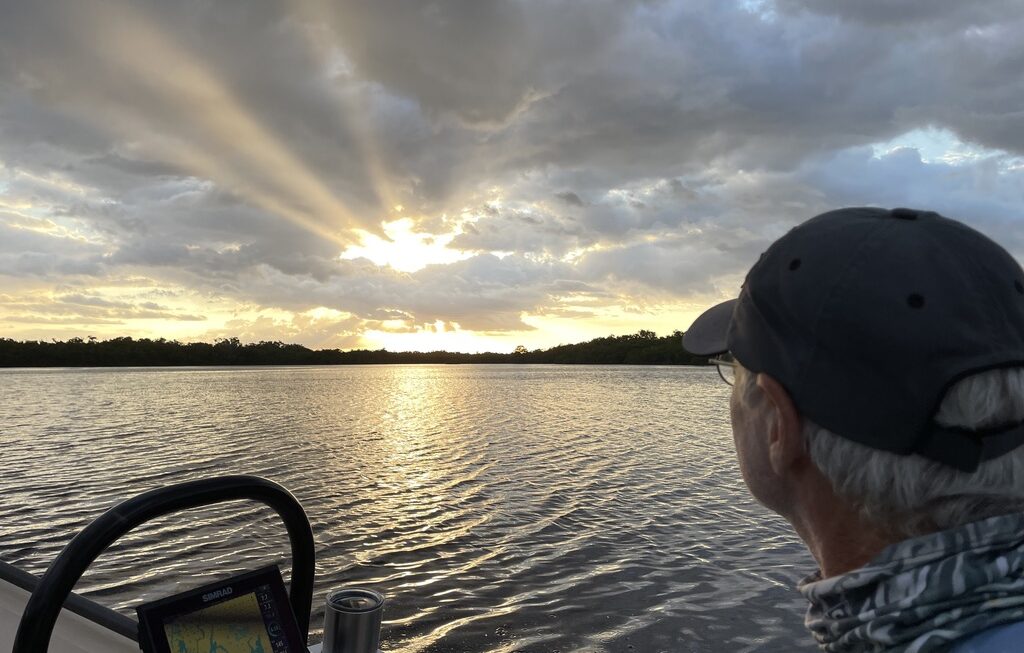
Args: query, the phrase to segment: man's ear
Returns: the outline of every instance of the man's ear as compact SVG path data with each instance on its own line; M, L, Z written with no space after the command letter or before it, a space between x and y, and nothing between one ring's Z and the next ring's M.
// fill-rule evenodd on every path
M767 407L771 412L768 448L771 465L776 474L781 476L807 458L802 429L802 420L789 394L779 382L767 374L758 373L756 382L767 401Z

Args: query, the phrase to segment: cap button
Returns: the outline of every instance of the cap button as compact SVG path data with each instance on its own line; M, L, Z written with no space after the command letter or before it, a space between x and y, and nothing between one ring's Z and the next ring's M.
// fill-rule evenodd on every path
M890 211L890 216L894 218L906 220L916 220L919 216L919 211L907 208L895 208Z

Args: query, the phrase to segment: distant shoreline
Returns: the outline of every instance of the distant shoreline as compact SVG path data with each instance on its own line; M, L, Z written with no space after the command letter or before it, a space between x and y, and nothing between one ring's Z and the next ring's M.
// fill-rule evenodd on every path
M151 369L180 370L228 369L234 370L249 369L363 367L414 366L553 366L580 367L684 367L707 368L711 364L667 363L540 363L510 362L486 363L482 362L434 363L429 362L415 363L392 363L345 363L299 364L282 363L278 364L244 364L172 365L155 364L145 365L36 365L14 366L0 365L0 371L37 370L108 370L147 370Z
M103 340L74 338L67 341L18 341L0 338L0 368L163 367L191 367L324 366L408 364L510 364L627 365L707 365L707 357L693 355L681 348L682 332L659 338L654 332L643 330L635 334L599 338L586 342L530 351L520 346L514 353L392 352L383 349L342 351L337 349L312 350L301 345L276 342L241 343L237 338L220 339L213 343L183 343L161 339L136 339L125 337Z

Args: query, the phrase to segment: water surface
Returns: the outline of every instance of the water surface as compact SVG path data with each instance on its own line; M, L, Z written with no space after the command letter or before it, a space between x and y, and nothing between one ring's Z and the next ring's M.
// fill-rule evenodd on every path
M311 641L319 641L326 590L357 582L387 594L383 648L408 653L423 651L815 651L802 627L803 603L793 586L814 564L785 523L750 500L736 467L728 423L727 390L713 370L681 367L472 366L272 368L0 370L0 448L5 468L0 480L0 558L39 574L73 535L106 508L134 494L171 483L222 474L255 473L285 485L302 502L313 525L318 559ZM141 529L102 554L76 590L129 615L136 603L275 561L288 574L287 537L272 510L240 501L164 518Z

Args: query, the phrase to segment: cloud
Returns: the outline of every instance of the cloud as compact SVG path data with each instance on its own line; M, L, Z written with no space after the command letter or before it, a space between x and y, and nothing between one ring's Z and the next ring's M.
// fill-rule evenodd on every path
M361 348L364 344L360 334L374 324L350 317L320 316L304 313L277 316L261 315L250 319L238 318L229 321L222 327L203 332L199 338L206 341L213 341L219 338L238 338L244 342L276 341L285 342L300 342L314 348L329 348L350 349Z
M86 295L78 293L67 293L59 295L44 296L28 294L21 296L7 296L3 305L3 321L37 324L121 324L133 320L166 320L188 322L202 322L206 320L205 316L179 312L169 307L152 302L141 302L114 300L95 295Z
M347 312L368 320L389 319L381 313L397 316L411 324L426 324L438 321L457 323L464 329L492 332L527 329L521 318L522 313L538 309L563 291L562 281L570 280L571 269L561 264L537 262L514 256L500 258L486 253L448 265L433 265L413 274L400 273L388 268L379 268L363 261L338 261L337 274L324 284L311 278L288 275L269 267L260 268L246 286L249 296L259 304L282 307L290 311L301 311L320 306Z
M26 227L27 221L21 216L13 217L0 211L0 275L42 277L56 280L66 276L82 275L95 276L102 274L104 268L102 260L103 251L101 247L66 235L58 230L48 232ZM46 223L41 223L41 227L47 227Z
M582 13L566 0L531 4L443 0L412 6L399 0L187 3L56 0L5 5L0 30L0 266L5 288L33 293L35 304L0 305L8 320L187 321L215 303L224 314L202 332L272 337L274 331L311 342L355 343L366 330L413 330L438 321L492 334L529 329L531 315L591 315L625 306L729 294L760 251L793 224L837 205L864 204L929 207L971 223L1023 256L1021 159L1024 155L1023 1L972 3L937 1L594 2ZM402 218L428 242L446 242L464 258L407 273L338 256L372 233L387 247L384 225ZM912 147L879 153L874 147L914 133L933 134L979 154L954 161L925 158ZM308 312L321 308L345 315L319 319ZM141 283L149 294L124 294ZM165 302L155 292L180 293Z
M852 203L927 208L970 224L997 240L1020 259L1024 260L1024 231L1020 228L1024 213L1024 167L1004 155L987 155L966 163L924 162L918 150L908 147L895 150L887 155L876 157L870 148L852 148L805 164L798 175L806 184L819 190L835 205L847 205Z
M810 12L835 18L845 21L863 22L877 28L904 29L909 25L924 26L943 32L955 32L970 27L983 26L1002 22L1008 13L1019 7L1019 3L1012 0L989 2L982 6L970 6L956 0L905 0L895 3L884 0L862 0L853 4L839 0L778 0L775 4L786 13Z
M576 193L567 191L566 192L558 193L555 196L571 206L575 206L580 207L584 206L584 202Z

